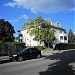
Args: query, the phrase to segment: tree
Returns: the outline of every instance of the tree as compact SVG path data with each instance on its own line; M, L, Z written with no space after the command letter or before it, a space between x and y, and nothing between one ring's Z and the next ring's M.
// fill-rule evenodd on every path
M13 41L14 40L14 36L13 35L15 32L14 28L8 21L4 21L4 19L0 19L0 41Z
M42 19L42 17L41 16L37 16L32 22L31 24L27 25L26 26L30 29L28 31L32 37L34 34L34 37L35 35L34 40L40 41L38 42L43 42L54 41L56 39L54 35L55 33L55 31L50 28L51 22L51 20L46 20ZM27 21L24 25L27 23L28 23Z
M27 28L31 26L33 22L31 18L28 18L24 24L22 28L23 29Z
M35 40L42 42L45 42L43 43L47 42L48 44L48 48L49 46L49 41L54 41L56 39L54 35L55 33L55 31L50 28L50 24L49 26L46 22L44 24L44 22L40 24L42 25L38 26L34 26L36 27L30 30L30 34L35 36L34 39Z
M75 36L72 31L72 29L70 29L68 35L68 42L71 43L75 43Z

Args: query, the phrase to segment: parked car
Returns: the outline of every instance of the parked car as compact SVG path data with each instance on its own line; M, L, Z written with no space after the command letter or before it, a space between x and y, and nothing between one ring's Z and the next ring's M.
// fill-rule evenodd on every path
M41 51L36 48L25 48L18 53L14 55L10 55L9 58L11 61L21 61L25 59L38 58L42 57L41 56Z

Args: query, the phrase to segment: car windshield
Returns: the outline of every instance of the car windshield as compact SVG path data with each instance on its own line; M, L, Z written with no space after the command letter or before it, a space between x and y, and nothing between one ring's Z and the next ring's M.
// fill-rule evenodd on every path
M21 53L26 52L28 48L25 48L23 49L18 53Z

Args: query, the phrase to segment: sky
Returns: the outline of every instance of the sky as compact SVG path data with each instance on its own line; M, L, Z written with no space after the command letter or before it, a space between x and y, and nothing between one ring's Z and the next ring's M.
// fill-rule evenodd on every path
M0 0L0 19L4 19L5 21L9 21L12 25L14 28L16 33L15 34L16 37L18 34L18 32L16 31L20 30L26 21L27 18L31 18L33 19L37 16L42 16L43 19L51 19L52 21L52 23L59 22L60 22L62 28L66 29L66 30L68 33L71 28L74 33L75 31L75 0Z

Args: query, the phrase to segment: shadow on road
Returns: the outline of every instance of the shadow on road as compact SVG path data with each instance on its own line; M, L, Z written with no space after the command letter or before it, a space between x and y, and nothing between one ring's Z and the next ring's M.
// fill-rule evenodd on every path
M0 60L0 64L10 63L12 61L8 60L2 60L1 62Z
M59 60L61 61L57 61L57 62L50 65L48 65L48 69L45 71L39 72L39 75L75 75L75 71L73 65L71 65L69 64L75 63L75 51L68 51L61 53L57 53L49 56L47 57L46 58L46 59L55 60Z

